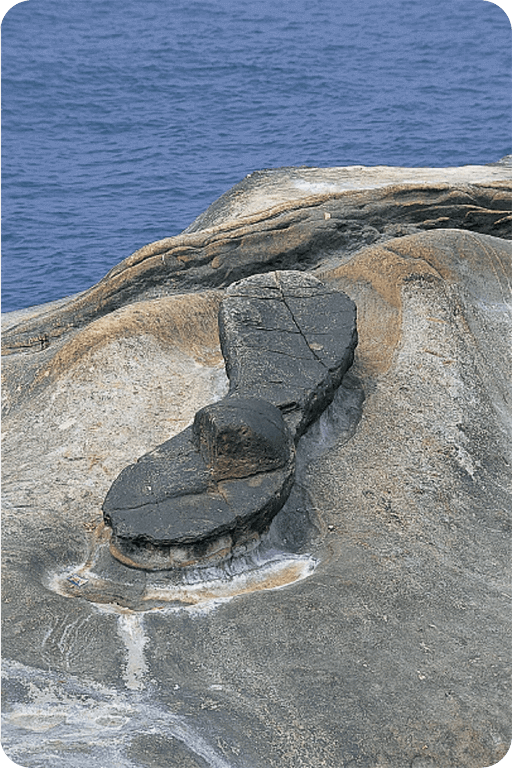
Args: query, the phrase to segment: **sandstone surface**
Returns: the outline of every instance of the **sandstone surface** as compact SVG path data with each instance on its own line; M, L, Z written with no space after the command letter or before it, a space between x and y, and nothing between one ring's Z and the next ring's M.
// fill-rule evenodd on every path
M22 766L156 768L176 766L195 768L484 768L501 760L511 742L511 402L512 170L507 160L490 166L442 169L282 169L254 174L221 198L181 235L148 245L120 263L98 285L72 298L4 316L3 585L3 746L9 757ZM258 548L226 564L167 578L125 566L111 557L100 506L120 470L189 427L197 411L225 398L229 390L218 333L217 312L232 283L250 275L297 269L348 295L357 306L359 340L353 364L328 407L296 444L296 483Z

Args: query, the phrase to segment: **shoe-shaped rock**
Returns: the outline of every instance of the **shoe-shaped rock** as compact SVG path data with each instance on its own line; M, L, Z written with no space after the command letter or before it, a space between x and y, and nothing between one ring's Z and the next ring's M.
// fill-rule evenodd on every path
M309 275L298 272L276 272L250 277L230 286L219 313L220 338L230 384L229 394L222 400L199 410L191 426L123 470L110 488L103 505L104 521L112 528L111 553L129 566L154 570L198 563L216 562L256 543L287 499L294 481L295 443L331 401L353 359L357 338L355 305L345 294L335 291Z
M127 565L153 570L220 560L233 551L255 543L287 499L293 483L295 449L292 437L279 409L260 399L226 398L197 412L193 425L123 470L110 488L103 505L104 521L112 528L111 553Z

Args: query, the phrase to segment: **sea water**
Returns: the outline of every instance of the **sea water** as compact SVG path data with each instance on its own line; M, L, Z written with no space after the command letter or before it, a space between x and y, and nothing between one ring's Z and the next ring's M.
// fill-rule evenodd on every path
M144 244L182 231L216 198L253 170L285 166L340 166L351 165L448 166L494 162L512 151L511 27L505 12L491 2L470 0L226 0L29 0L12 7L2 23L2 244L3 312L48 301L88 288L117 263Z

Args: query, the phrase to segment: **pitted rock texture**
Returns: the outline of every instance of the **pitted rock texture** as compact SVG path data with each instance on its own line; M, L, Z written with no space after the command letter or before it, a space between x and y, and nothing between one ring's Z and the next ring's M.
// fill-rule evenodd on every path
M206 406L196 414L193 427L200 451L215 480L242 478L264 471L270 471L281 468L288 462L290 454L289 434L281 413L276 407L265 401L256 399L227 398L221 402Z
M296 272L277 272L248 278L230 287L219 314L220 339L230 383L229 394L219 402L199 410L192 426L124 469L110 488L103 505L104 520L112 529L111 553L118 559L131 566L154 570L220 559L255 542L287 500L294 481L296 441L331 401L353 359L357 338L355 304L344 294L325 286L314 277Z

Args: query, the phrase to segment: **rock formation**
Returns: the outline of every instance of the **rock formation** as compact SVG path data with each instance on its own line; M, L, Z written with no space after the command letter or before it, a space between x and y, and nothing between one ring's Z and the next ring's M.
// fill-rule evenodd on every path
M192 426L123 470L110 489L103 505L104 520L113 530L111 553L127 565L155 570L221 559L256 542L289 497L295 470L295 445L312 421L330 404L352 360L357 339L355 305L348 297L323 285L317 279L299 272L284 271L246 278L230 287L219 311L220 338L231 386L225 399L199 410Z
M157 767L286 768L326 766L336 768L483 768L501 760L512 738L510 705L511 405L512 180L510 162L485 167L450 169L285 169L255 173L220 199L180 236L153 243L120 263L98 285L72 298L4 316L3 597L4 750L20 765ZM263 477L285 471L288 431L295 435L295 480L287 500L253 550L218 565L153 571L129 567L111 556L101 506L122 470L161 446L192 440L191 465L200 456L219 483L247 484L241 464L221 436L238 434L249 465L262 455L253 446L267 445ZM251 376L264 376L264 356L245 358L253 331L242 323L236 349L231 348L240 288L289 270L320 280L333 297L343 291L357 307L358 343L352 365L333 394L332 402L320 415L308 389L277 398L269 376L266 389L254 389ZM249 420L245 400L263 411L248 433L238 429ZM227 412L221 404L237 400L237 407Z

